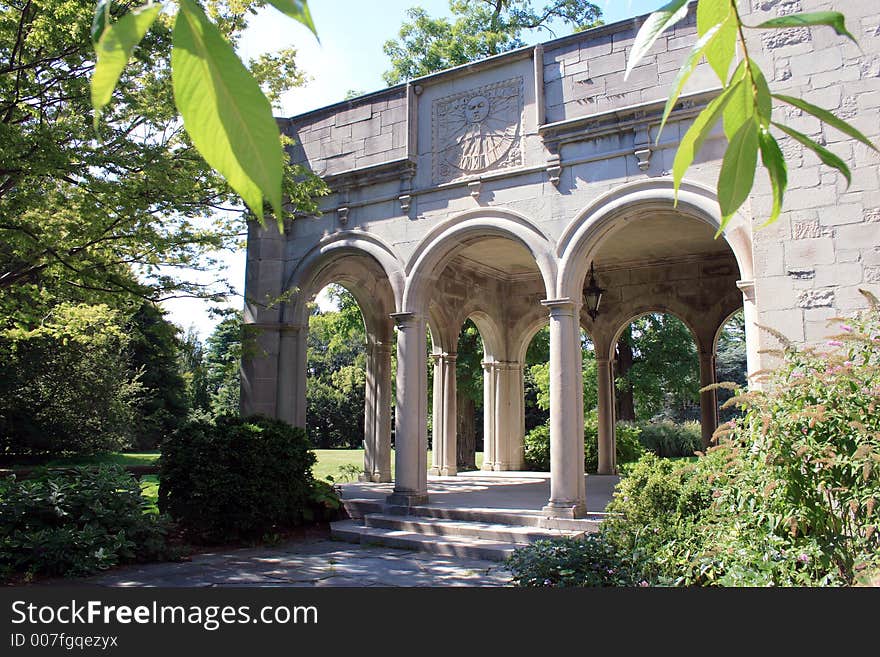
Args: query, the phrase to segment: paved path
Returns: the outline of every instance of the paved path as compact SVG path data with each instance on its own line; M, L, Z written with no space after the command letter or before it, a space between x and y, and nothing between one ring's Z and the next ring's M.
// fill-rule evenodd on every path
M273 548L229 550L196 555L188 562L150 564L121 567L103 574L77 580L59 580L51 583L67 585L81 584L124 587L175 586L201 587L226 586L306 587L435 586L503 586L509 583L510 575L499 562L459 559L418 552L355 545L322 538L304 538Z

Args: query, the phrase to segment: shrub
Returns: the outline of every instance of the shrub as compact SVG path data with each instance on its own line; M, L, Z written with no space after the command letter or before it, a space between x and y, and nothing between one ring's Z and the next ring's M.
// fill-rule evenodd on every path
M218 417L215 421L199 420L190 421L165 442L160 460L160 511L168 513L182 525L196 541L218 542L259 537L277 529L294 526L314 519L316 514L326 508L326 490L317 488L311 472L315 457L304 431L278 420L257 416L242 418L227 415Z
M513 575L512 580L515 585L526 587L610 586L630 586L636 582L625 560L621 559L613 545L593 535L588 535L583 538L566 538L538 541L525 548L517 549L505 563Z
M639 423L640 432L639 441L645 449L661 457L686 457L693 456L696 451L703 449L701 427L699 422L693 421L678 423L668 420L659 420Z
M19 481L11 477L0 486L0 578L5 579L15 574L34 575L84 575L122 563L156 559L165 556L164 525L155 515L146 513L146 502L141 495L139 483L119 466L106 466L99 468L77 468L48 474L41 478Z
M524 456L527 468L538 471L550 471L550 446L549 423L536 427L526 435L524 443ZM640 429L636 425L625 422L617 422L615 431L617 463L628 463L636 460L645 452L638 440ZM595 473L598 468L598 414L594 411L586 415L584 427L584 454L586 471Z
M870 296L872 311L840 327L842 333L829 342L833 351L797 350L786 344L781 367L767 380L764 390L738 394L732 401L745 409L745 415L724 425L715 437L721 442L694 463L673 462L648 454L621 480L595 541L602 544L583 556L588 561L594 553L613 555L633 578L653 584L751 586L849 585L867 580L880 569L880 411L880 317L876 300ZM572 584L596 585L595 577L584 569L549 569L529 564L529 572L517 572L518 582L536 582L542 575L549 585ZM538 561L538 552L553 553L544 545L518 557L522 565Z

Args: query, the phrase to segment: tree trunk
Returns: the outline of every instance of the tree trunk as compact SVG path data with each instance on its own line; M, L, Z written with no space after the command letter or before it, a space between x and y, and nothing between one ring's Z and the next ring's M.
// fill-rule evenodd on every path
M460 392L457 395L457 467L459 471L476 469L475 453L476 449L475 413L475 402L468 396Z
M626 421L635 421L634 399L632 386L627 383L621 387L615 386L617 405L616 403L617 420ZM629 329L621 336L616 349L616 378L624 378L633 365L633 353L632 346L629 340Z

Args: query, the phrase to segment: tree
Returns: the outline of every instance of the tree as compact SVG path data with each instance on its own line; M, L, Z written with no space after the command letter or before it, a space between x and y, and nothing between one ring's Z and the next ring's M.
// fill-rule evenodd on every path
M270 102L260 89L258 82L235 54L230 33L243 28L248 14L265 3L240 0L208 0L208 16L197 0L178 0L170 52L170 71L174 86L174 100L190 138L202 157L223 176L262 223L264 197L272 208L281 227L284 217L282 204L285 158L278 127L272 115ZM108 104L130 57L154 25L168 18L162 11L174 6L152 2L124 13L115 21L111 20L112 9L111 0L98 0L90 32L96 56L95 70L91 80L91 100L95 111L94 124L99 125L99 115ZM265 0L271 5L316 33L306 0Z
M215 299L230 291L222 282L206 285L183 280L178 273L189 269L216 270L218 263L209 253L236 245L245 227L238 214L221 212L236 209L236 194L199 156L176 116L169 52L173 38L170 20L160 16L141 40L103 112L98 140L93 126L89 87L95 68L91 39L92 11L86 3L63 0L15 0L0 8L0 307L5 325L35 326L57 300L116 304L113 298L120 294L155 300L177 295L196 295ZM302 79L290 61L264 58L253 65L261 77L274 80L272 94ZM295 183L291 169L285 188L294 207L313 209L313 194L321 194L324 186L313 177ZM244 11L222 13L225 32L234 38L246 24ZM126 16L133 3L114 4L112 14Z
M322 311L315 307L309 320L307 390L307 425L312 443L319 448L359 448L363 446L364 436L365 377L366 359L365 349L366 335L360 310L352 294L340 286L334 285L329 288L330 299L337 305L338 310Z
M205 360L205 348L194 327L190 327L186 332L181 340L178 355L178 366L186 387L187 405L190 411L206 413L210 412L210 396L208 388Z
M482 439L482 427L478 426L477 419L479 412L483 405L483 371L482 364L484 352L482 339L478 329L471 319L467 319L463 325L458 337L456 368L456 395L457 417L456 421L457 469L470 470L476 469L476 454L478 439Z
M163 311L153 303L143 302L129 321L130 331L129 361L133 370L138 373L141 387L141 395L137 405L138 419L134 425L133 447L140 449L156 449L165 437L175 430L186 418L188 410L186 385L180 371L178 360L181 347L178 335L179 329L165 319Z
M236 312L221 321L207 339L204 360L206 388L210 399L210 410L215 415L238 414L240 405L240 370L243 351L243 330L242 313Z
M550 31L550 23L557 20L577 31L598 24L601 11L595 4L581 0L553 0L536 8L531 0L451 0L449 5L454 19L430 17L424 9L412 8L407 13L409 20L401 26L398 40L388 40L382 48L390 59L392 68L383 75L387 84L391 85L469 62L499 54L525 45L521 37L524 32L541 29Z
M743 311L739 310L724 324L718 338L716 354L716 379L720 382L730 382L735 383L743 389L747 388L747 357L745 333L745 323ZM723 422L741 414L741 410L735 406L720 410L720 418ZM722 388L717 390L718 404L722 405L734 394L729 390Z
M138 419L139 403L143 388L127 357L131 340L123 314L104 305L60 304L36 329L8 331L0 336L0 355L4 364L3 375L0 379L0 453L7 455L31 455L98 452L130 447Z

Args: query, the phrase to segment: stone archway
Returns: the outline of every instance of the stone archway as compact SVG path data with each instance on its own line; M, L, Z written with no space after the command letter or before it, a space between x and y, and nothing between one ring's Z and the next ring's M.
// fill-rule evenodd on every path
M597 318L581 317L590 328L596 344L599 396L599 473L615 473L613 352L620 333L633 318L647 312L666 312L681 318L693 333L700 356L701 385L714 384L714 338L718 328L731 312L745 305L747 314L755 315L754 303L742 291L750 285L744 277L752 275L750 246L744 220L737 216L717 240L715 236L721 221L710 191L689 183L682 183L676 206L671 180L657 179L621 187L593 203L567 228L560 245L562 256L558 285L561 293L580 296L591 264L596 266L596 277L606 290ZM703 438L707 444L717 423L712 392L701 394ZM748 329L749 341L757 342L759 329L754 324ZM757 344L750 350L757 354Z
M426 447L426 409L421 399L427 396L425 366L417 356L425 351L425 325L430 319L432 334L440 336L434 343L434 417L442 420L435 425L433 473L455 475L455 368L457 339L461 325L469 318L475 322L484 342L484 439L487 445L483 468L497 470L522 468L522 366L511 355L510 326L523 308L540 308L540 302L552 288L556 273L551 247L544 235L526 217L496 209L465 212L434 228L416 248L408 266L402 313L395 314L398 324L397 438L395 491L389 502L404 504L424 498L427 488L426 469L421 466Z
M287 281L292 294L281 310L282 330L278 356L278 387L276 416L296 426L306 427L306 386L308 323L308 304L323 288L332 283L342 285L354 296L361 312L367 338L365 347L366 353L364 426L364 467L362 481L391 482L391 352L393 345L393 323L390 319L398 305L402 290L402 274L394 253L379 240L357 236L335 236L320 244L303 259Z

